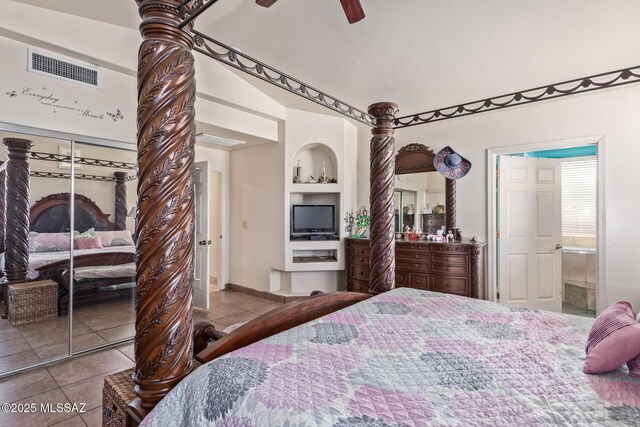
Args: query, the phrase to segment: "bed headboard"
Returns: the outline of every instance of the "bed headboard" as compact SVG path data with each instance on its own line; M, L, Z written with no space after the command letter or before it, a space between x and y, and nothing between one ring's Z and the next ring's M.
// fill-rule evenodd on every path
M30 231L41 232L66 232L70 231L70 193L60 193L47 196L36 202L30 209ZM109 221L109 214L105 214L92 200L85 196L80 194L75 194L74 200L75 208L75 230L83 232L93 227L97 231L101 231L116 230L115 224Z

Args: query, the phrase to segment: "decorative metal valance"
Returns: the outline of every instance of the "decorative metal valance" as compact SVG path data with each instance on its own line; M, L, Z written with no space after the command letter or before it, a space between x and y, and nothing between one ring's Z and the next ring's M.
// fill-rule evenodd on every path
M281 88L348 117L369 126L373 126L375 118L363 111L282 72L262 62L240 52L196 30L191 30L195 37L195 51L212 58Z
M79 157L72 160L76 163L77 164L106 167L122 169L136 170L136 164L134 163L121 162L83 157ZM30 154L31 158L37 160L61 162L72 162L71 156L59 154L36 152L31 152Z
M640 82L640 66L633 67L571 80L485 99L411 115L403 116L394 120L395 129L402 128L464 116L516 106L551 99L613 87Z

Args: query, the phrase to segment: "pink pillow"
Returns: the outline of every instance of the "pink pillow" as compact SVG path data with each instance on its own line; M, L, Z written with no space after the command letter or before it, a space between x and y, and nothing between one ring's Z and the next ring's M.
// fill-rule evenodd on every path
M77 249L99 249L103 247L101 238L96 236L97 237L92 237L76 239L75 242Z
M618 301L609 307L597 318L592 327L587 341L586 350L587 355L583 371L588 374L594 374L608 372L616 369L640 355L640 324L636 323L634 314L630 303L626 301Z
M33 253L40 252L70 251L70 233L35 233L29 236L29 251Z

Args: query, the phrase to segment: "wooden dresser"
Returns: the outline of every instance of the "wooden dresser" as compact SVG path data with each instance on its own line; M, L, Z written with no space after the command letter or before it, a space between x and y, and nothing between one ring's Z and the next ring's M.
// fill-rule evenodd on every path
M396 287L408 287L453 294L484 299L484 249L485 243L474 243L467 241L451 243L439 243L423 241L416 241L396 240ZM346 249L347 273L347 290L357 292L369 292L369 262L370 256L369 239L357 239L347 238L345 244Z

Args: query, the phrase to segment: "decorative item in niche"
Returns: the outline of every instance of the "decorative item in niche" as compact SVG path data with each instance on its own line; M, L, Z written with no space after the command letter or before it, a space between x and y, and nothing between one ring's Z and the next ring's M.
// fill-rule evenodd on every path
M370 223L370 217L367 208L364 206L354 212L347 212L344 219L345 221L345 231L351 233L351 237L355 238L359 238L363 237L367 230Z
M322 162L322 172L320 177L318 181L320 183L327 183L329 182L329 178L327 177L326 170L326 166L325 162Z
M25 87L21 90L10 90L5 92L8 97L17 101L21 98L32 101L37 105L50 108L52 113L65 112L79 117L100 120L105 120L110 119L115 122L124 119L124 115L119 108L114 108L114 110L101 112L86 106L78 106L78 101L75 100L71 103L62 99L51 91L44 87L37 89L30 87Z
M59 154L68 157L71 161L72 152L71 148L66 146L59 146ZM58 169L71 169L71 163L69 162L58 162ZM82 151L75 149L75 159L82 157ZM77 163L76 162L75 169L82 169L82 165Z
M450 147L446 146L435 155L434 160L434 166L439 173L449 179L456 180L465 176L471 169L471 163L457 153Z
M301 171L300 160L297 161L297 165L295 168L295 173L293 178L293 182L296 183L300 183L301 181Z

